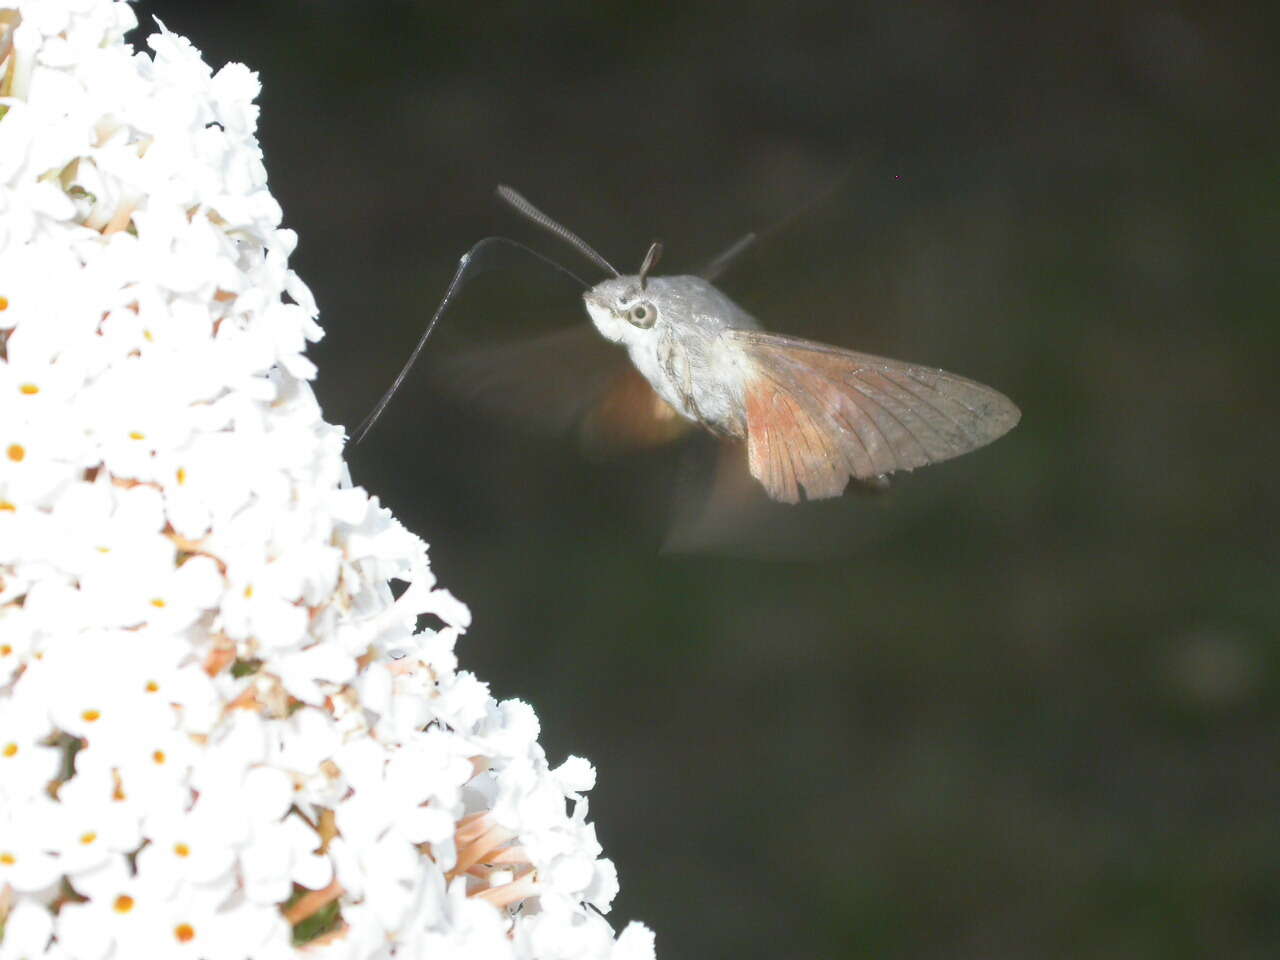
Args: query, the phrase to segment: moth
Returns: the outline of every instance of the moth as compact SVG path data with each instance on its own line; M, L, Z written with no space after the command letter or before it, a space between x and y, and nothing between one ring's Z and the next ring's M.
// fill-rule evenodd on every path
M663 442L694 426L745 444L748 470L772 500L788 503L841 496L850 481L881 485L890 474L950 459L990 443L1013 428L1021 418L1019 408L996 389L946 371L765 331L757 320L712 283L721 270L754 239L750 234L715 260L702 275L653 276L663 250L661 242L651 243L637 273L624 275L572 231L547 216L509 186L497 187L502 201L612 275L582 294L587 313L602 338L626 349L632 370L605 389L589 416L592 431L629 445ZM478 251L487 243L515 243L496 236L478 244L462 260L446 296L393 385L357 431L357 442L368 432L402 382Z

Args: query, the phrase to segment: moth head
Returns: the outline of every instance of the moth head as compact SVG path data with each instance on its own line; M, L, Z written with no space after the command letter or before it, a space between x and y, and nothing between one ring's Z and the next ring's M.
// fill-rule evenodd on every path
M602 282L583 295L589 314L602 335L614 342L630 344L651 331L661 319L661 312L653 290L649 289L648 274L657 263L662 251L662 243L655 241L649 248L638 273L633 276L617 276Z
M636 276L623 276L603 281L584 294L584 301L592 321L603 336L613 342L629 344L649 335L661 318L660 309L654 299L641 289Z

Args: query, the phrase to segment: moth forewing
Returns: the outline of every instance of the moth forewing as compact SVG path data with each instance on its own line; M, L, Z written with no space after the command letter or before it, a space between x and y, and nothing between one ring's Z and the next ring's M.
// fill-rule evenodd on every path
M945 371L758 331L734 330L724 334L744 352L746 372L745 401L749 468L774 499L796 503L801 487L809 500L840 495L850 477L866 481L895 472L946 460L987 444L1012 428L1021 416L1017 407L997 390Z

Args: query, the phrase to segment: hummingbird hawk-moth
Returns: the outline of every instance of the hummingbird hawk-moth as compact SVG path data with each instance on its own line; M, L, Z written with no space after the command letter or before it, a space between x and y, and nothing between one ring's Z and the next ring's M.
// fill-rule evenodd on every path
M749 471L773 500L789 503L839 496L851 481L881 483L889 474L947 460L990 443L1017 425L1021 412L1006 396L989 387L943 370L857 352L763 330L757 320L711 283L725 265L751 241L751 234L720 257L702 275L654 276L663 245L652 243L636 275L623 275L577 235L545 215L510 187L499 186L498 196L520 213L569 244L611 276L583 293L586 310L599 334L626 349L632 368L604 390L587 418L590 430L629 445L668 441L695 426L745 443ZM361 440L397 390L482 245L513 242L493 236L463 256L451 286L397 379L355 434Z

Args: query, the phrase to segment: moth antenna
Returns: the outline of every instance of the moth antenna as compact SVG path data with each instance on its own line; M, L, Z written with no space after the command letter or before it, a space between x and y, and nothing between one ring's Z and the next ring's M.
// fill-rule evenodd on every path
M640 289L644 290L648 273L658 264L663 252L663 244L659 241L655 240L650 245L639 270L638 277Z
M734 262L758 240L758 234L751 232L745 235L715 257L703 268L697 274L709 282L713 282Z
M759 233L753 231L746 234L716 256L697 272L698 276L713 283L755 244L789 228L791 224L800 219L817 206L824 203L845 186L851 177L852 164L846 166L841 174L826 188L782 219L775 222Z
M621 276L620 272L577 235L536 208L525 198L511 187L500 184L496 189L497 196L519 213L534 223L573 246L580 253L597 265L617 276Z
M465 281L495 266L491 258L484 255L503 246L530 255L571 278L586 290L590 286L568 268L516 241L503 237L488 237L476 243L461 259L442 300L421 335L410 356L390 387L354 432L354 443L361 442L381 416L404 381L444 312Z

